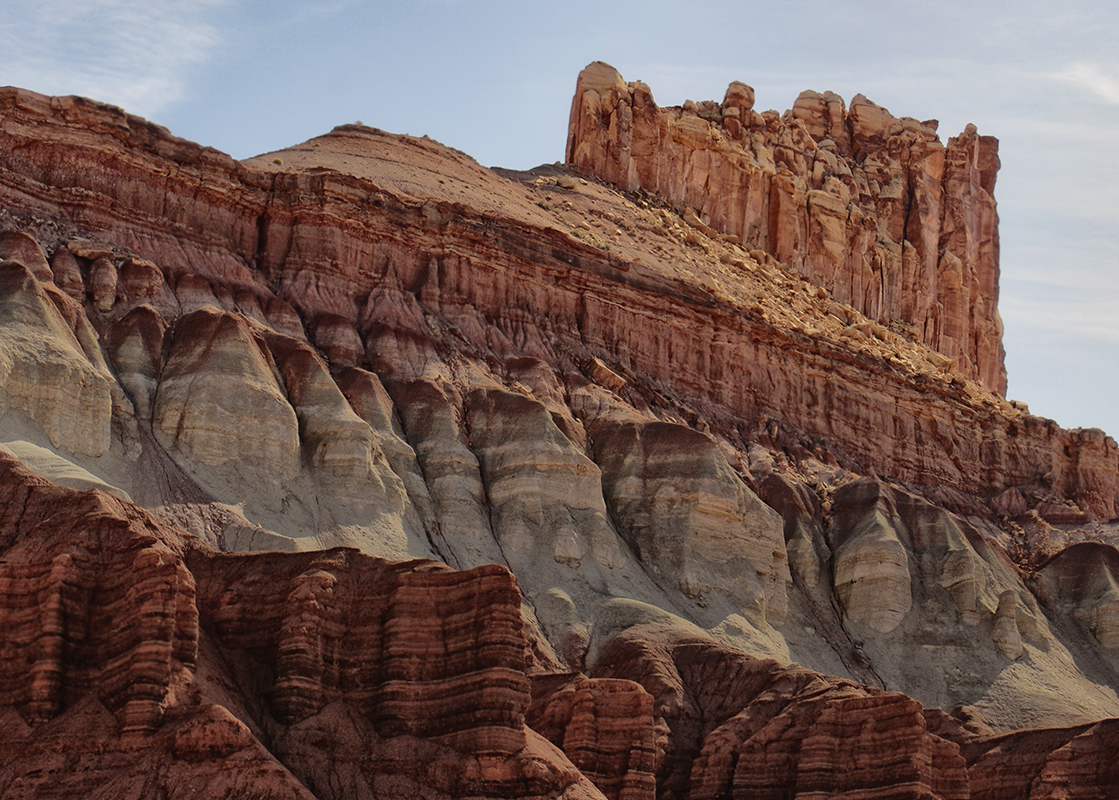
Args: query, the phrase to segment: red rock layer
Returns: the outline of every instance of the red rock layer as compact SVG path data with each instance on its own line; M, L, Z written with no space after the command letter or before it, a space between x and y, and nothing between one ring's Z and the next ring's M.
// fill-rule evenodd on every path
M497 565L460 572L429 562L395 564L345 550L303 554L192 555L189 563L200 584L199 608L224 651L246 661L246 671L259 673L274 670L274 683L264 691L270 697L274 717L286 725L299 722L342 700L366 714L383 736L410 735L447 744L463 752L508 756L526 747L523 714L529 699L519 593L510 572Z
M654 697L654 713L669 732L657 784L666 795L699 798L809 798L832 796L859 798L968 798L968 775L957 745L929 732L920 704L903 695L871 689L800 668L782 667L775 662L747 657L710 642L656 632L657 644L634 632L622 635L604 654L595 673L636 680Z
M432 562L391 563L346 549L304 554L220 555L123 500L98 492L80 493L52 485L28 473L12 457L0 454L0 599L4 623L0 631L0 716L7 733L0 745L0 797L181 797L338 798L357 796L408 796L435 790L446 796L593 796L593 790L564 757L523 726L529 697L519 591L509 571L496 566L458 572Z
M721 300L703 288L618 259L552 228L537 228L494 211L479 212L446 199L415 199L386 192L368 180L321 169L279 173L257 172L108 107L74 99L50 99L13 89L0 92L6 126L0 134L0 201L37 214L66 214L72 221L109 234L156 263L188 311L198 290L219 306L264 318L279 331L303 337L299 314L333 347L343 318L363 337L367 355L387 379L410 380L445 347L502 357L530 353L563 373L574 356L604 358L648 385L659 385L689 399L717 431L735 440L755 438L770 420L779 420L806 445L829 451L859 469L906 481L984 494L1045 481L1049 489L1097 518L1119 516L1119 448L1099 431L1064 431L1049 421L1024 415L965 384L929 380L902 364L770 322L763 315ZM455 335L436 342L425 313L455 325ZM80 249L74 255L90 263L104 254ZM60 282L72 275L58 255ZM343 360L352 360L352 338Z
M998 162L996 138L977 135L973 126L944 146L936 136L936 123L896 118L859 95L848 110L839 96L805 91L785 116L753 110L753 91L743 84L732 84L723 103L690 103L681 108L660 109L644 83L626 83L613 67L596 61L580 74L572 107L567 144L567 161L627 191L644 189L699 214L697 223L734 237L747 248L767 252L877 322L907 325L923 342L955 361L957 368L1004 395L1006 387L1001 321L997 312L999 263L997 220L993 192Z
M1119 751L1119 720L1107 720L1096 724L1064 729L1024 731L978 743L963 750L970 758L971 800L1010 800L1015 797L1030 800L1079 800L1095 799L1110 800L1119 795L1119 761L1114 757Z
M656 795L656 771L657 751L652 698L639 684L624 680L587 678L580 675L549 675L534 677L532 684L533 701L526 716L530 726L561 748L583 774L590 778L609 800L652 800Z
M651 628L624 634L604 653L595 674L633 680L652 694L655 725L667 731L657 773L659 796L743 800L790 798L926 798L930 800L1034 800L1062 798L1112 798L1119 787L1119 768L1113 756L1119 746L1119 720L1061 729L1027 730L993 738L937 711L929 712L909 697L738 654L710 642Z
M176 674L195 665L199 621L195 605L195 583L178 554L157 538L151 518L108 494L70 492L36 480L13 482L8 478L0 487L3 494L0 543L5 558L0 564L0 595L4 597L5 645L0 651L0 703L17 710L31 726L49 722L86 695L94 695L116 716L123 734L149 732L159 725ZM6 479L18 462L2 456Z

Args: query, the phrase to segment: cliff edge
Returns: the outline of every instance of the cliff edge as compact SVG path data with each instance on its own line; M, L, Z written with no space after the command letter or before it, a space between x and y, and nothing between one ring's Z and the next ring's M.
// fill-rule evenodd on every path
M659 108L646 84L626 81L611 66L597 61L580 73L571 112L566 152L568 162L628 191L645 189L698 216L700 221L748 249L767 253L876 322L910 334L953 361L953 367L1003 396L1006 390L1002 328L997 309L999 274L998 218L993 193L999 164L997 139L979 134L972 125L944 145L937 136L937 122L895 117L859 94L847 105L834 93L803 92L785 115L754 109L754 89L740 82L731 83L722 102L687 102L683 107Z

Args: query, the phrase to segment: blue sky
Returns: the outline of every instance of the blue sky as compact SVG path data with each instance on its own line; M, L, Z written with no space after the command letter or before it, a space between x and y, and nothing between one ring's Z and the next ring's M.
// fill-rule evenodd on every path
M306 140L339 124L356 121L394 132L430 136L489 165L524 168L562 159L568 112L578 70L593 60L608 61L628 80L644 79L661 105L720 98L731 79L755 86L758 107L785 111L803 89L834 90L847 99L860 92L899 116L939 119L942 139L957 134L969 121L1000 140L1002 165L996 190L1001 220L1003 313L1011 396L1066 427L1100 427L1119 437L1119 158L1114 142L1119 125L1119 15L1108 2L862 1L800 2L584 2L549 3L454 0L295 2L224 0L8 0L0 24L0 45L6 54L0 81L50 94L81 94L122 106L186 137L243 158Z

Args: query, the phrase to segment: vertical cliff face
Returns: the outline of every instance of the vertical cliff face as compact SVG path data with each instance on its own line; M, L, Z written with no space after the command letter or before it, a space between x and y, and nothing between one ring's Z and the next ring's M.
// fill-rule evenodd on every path
M973 125L943 145L936 133L937 122L898 118L858 94L848 109L835 93L803 92L785 115L754 110L754 90L742 83L731 83L722 103L689 101L681 108L658 108L647 85L627 82L610 66L597 61L580 73L571 112L566 153L567 161L625 190L648 190L697 215L698 221L750 249L766 252L873 320L913 336L953 361L957 370L981 380L989 389L1005 395L1006 383L1001 321L997 311L999 267L998 223L993 192L999 162L995 137L978 135Z
M942 322L946 300L880 271L892 243L946 262L985 259L981 221L994 170L976 139L957 168L949 145L935 181L935 142L907 122L878 142L875 106L822 97L774 124L804 145L801 151L760 130L755 161L769 151L775 169L730 178L708 170L702 200L746 186L740 217L758 197L784 215L757 221L773 252L715 228L715 218L557 166L520 173L491 171L434 142L353 126L241 164L104 105L0 89L0 590L0 719L12 734L0 745L0 796L148 796L349 798L360 797L742 798L761 797L1042 797L1063 784L1093 799L1116 780L1113 758L1119 703L1119 565L1116 561L1119 449L1102 431L1065 431L976 383L972 363L923 344L924 325L876 315L887 301ZM715 126L714 104L664 118L746 142L753 92L733 84ZM850 271L847 229L859 213L877 262ZM824 214L844 177L867 184L833 232ZM618 95L606 125L638 125ZM886 190L894 179L916 198L909 209ZM680 190L701 172L694 148ZM864 306L848 299L858 273Z
M11 455L0 452L0 711L7 733L0 745L0 798L85 797L329 798L431 796L596 798L594 787L566 758L523 724L531 700L517 581L505 568L493 565L460 572L430 561L389 562L344 549L306 553L221 554L127 502L102 493L59 488L25 470Z

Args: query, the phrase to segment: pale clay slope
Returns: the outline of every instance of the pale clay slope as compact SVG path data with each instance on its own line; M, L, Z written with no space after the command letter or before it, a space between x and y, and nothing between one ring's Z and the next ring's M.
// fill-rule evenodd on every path
M746 651L901 690L932 706L971 705L999 730L1119 715L1119 700L1103 672L1086 678L1058 636L1062 627L1048 621L1005 559L991 548L977 549L949 514L930 507L919 530L910 530L887 503L852 522L830 565L821 530L800 529L786 548L780 517L759 501L729 464L726 449L678 420L653 421L595 382L572 391L550 370L510 387L468 361L430 367L428 389L397 410L412 440L395 427L391 402L375 376L365 372L340 389L307 344L203 303L193 319L209 345L195 353L189 340L170 353L158 379L119 389L96 351L24 277L3 299L6 372L0 438L45 472L74 470L155 506L160 481L195 481L202 502L163 508L163 512L206 538L237 548L305 549L343 544L389 558L439 557L456 567L505 562L518 577L530 617L545 633L558 661L575 669L591 662L613 634L637 623L667 623L696 628ZM495 214L562 231L631 259L633 270L693 284L739 303L756 303L770 319L899 361L915 372L950 382L935 354L831 304L816 288L689 225L671 212L561 173L522 183L508 180L428 141L407 140L434 164L411 173L394 137L367 154L351 148L353 134L345 129L302 146L247 162L272 170L324 167L352 172L402 194L478 204ZM597 439L598 454L555 421L564 397L613 425L609 447ZM138 387L155 412L154 439L191 465L190 478L163 464L143 440L128 395L141 407ZM831 570L853 642L838 640L827 613L833 589ZM33 365L62 359L77 383L47 381ZM976 404L1007 405L974 383L966 387ZM765 472L767 453L736 454ZM94 400L63 390L67 385L94 387ZM836 486L852 478L831 469ZM475 387L463 398L457 386Z

